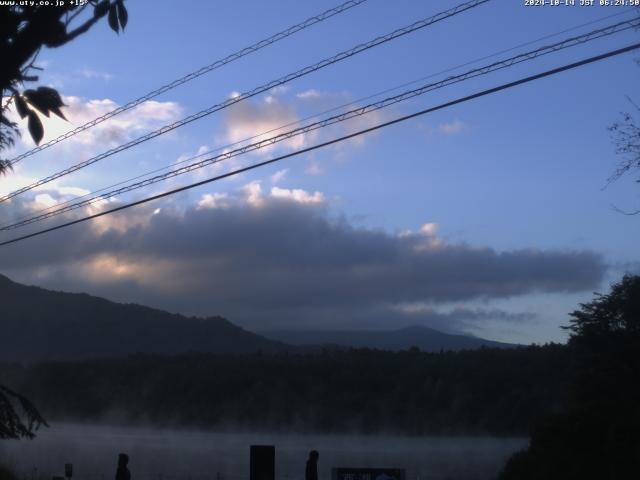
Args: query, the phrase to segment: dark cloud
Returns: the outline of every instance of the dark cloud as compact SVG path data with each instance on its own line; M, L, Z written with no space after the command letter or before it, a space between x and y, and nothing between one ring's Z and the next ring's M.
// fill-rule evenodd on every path
M237 199L230 199L223 208L192 208L185 211L166 209L152 214L154 207L134 209L103 219L101 224L78 226L0 249L0 270L21 280L78 291L87 291L119 300L138 302L189 314L209 315L218 314L262 328L300 324L333 326L362 323L379 327L420 323L440 327L453 324L456 328L487 319L506 321L529 317L497 311L454 310L444 314L432 309L411 310L407 305L423 304L432 306L465 301L499 299L539 292L579 292L599 287L606 270L601 255L587 251L525 249L506 251L442 241L431 231L393 235L383 231L355 227L342 218L331 218L325 206L266 196L259 207Z

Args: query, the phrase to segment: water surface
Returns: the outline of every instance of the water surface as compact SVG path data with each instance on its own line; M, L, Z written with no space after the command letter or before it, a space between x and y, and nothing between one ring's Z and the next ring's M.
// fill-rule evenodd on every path
M308 451L314 448L320 452L319 472L320 480L331 480L331 467L393 467L406 469L406 480L450 479L455 480L484 480L494 478L508 456L526 445L526 438L499 438L487 436L463 437L417 437L303 434L227 433L88 425L57 424L40 432L34 441L0 441L0 461L11 466L26 480L51 480L52 475L62 475L65 463L74 463L74 480L110 480L114 478L117 456L121 452L129 453L132 480L232 480L249 479L249 446L253 444L276 445L276 480L303 480L305 463Z

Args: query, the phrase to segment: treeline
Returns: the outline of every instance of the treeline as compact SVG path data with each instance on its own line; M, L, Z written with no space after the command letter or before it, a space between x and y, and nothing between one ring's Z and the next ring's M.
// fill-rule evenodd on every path
M528 448L512 456L501 473L500 480L625 480L639 477L640 467L640 275L625 275L620 282L613 284L608 294L596 294L591 302L580 304L579 308L570 314L571 319L567 328L570 333L566 350L571 371L565 386L565 403L560 413L550 415L535 424L532 430Z
M284 430L311 430L321 432L390 432L408 434L441 434L472 433L525 434L537 420L560 410L564 402L564 386L570 369L566 346L550 345L513 349L484 349L458 352L426 353L417 350L390 352L365 349L309 355L225 355L193 354L173 357L144 355L77 362L54 362L30 365L0 364L0 378L32 400L49 421L111 421L171 426Z

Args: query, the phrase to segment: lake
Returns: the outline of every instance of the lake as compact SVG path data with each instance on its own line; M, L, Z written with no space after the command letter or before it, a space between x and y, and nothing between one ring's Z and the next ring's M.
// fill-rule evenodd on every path
M55 424L51 428L42 430L33 441L0 441L0 462L7 464L27 480L51 480L52 475L63 475L65 463L74 463L74 480L113 480L118 452L129 453L132 480L249 480L249 446L253 444L276 445L276 480L303 480L305 463L309 451L315 449L320 452L319 471L320 480L331 480L331 467L393 467L406 469L406 480L450 479L455 480L484 480L494 478L510 454L526 446L527 438L499 438L487 436L461 437L419 437L305 434L225 433L215 432L67 424Z

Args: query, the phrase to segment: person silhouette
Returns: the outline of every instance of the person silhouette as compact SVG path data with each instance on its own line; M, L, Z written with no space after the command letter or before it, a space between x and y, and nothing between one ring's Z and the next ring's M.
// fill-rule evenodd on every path
M118 465L115 477L115 480L130 480L131 476L130 472L127 466L129 461L129 456L124 453L120 453L118 457Z
M305 480L318 480L318 466L319 452L315 450L309 451L309 457L306 463Z

